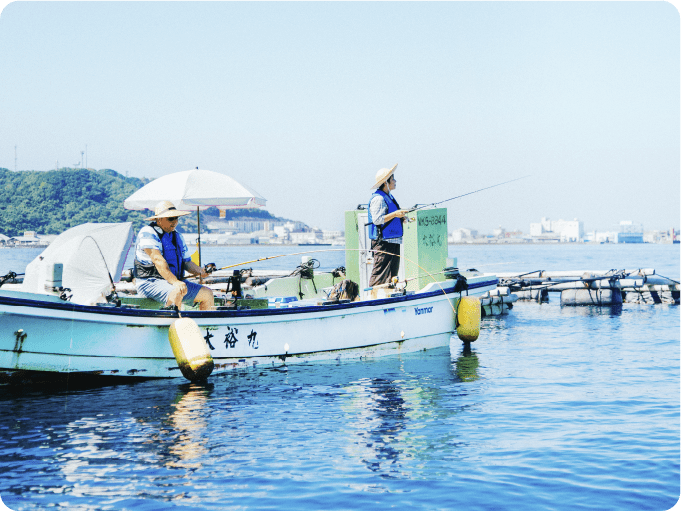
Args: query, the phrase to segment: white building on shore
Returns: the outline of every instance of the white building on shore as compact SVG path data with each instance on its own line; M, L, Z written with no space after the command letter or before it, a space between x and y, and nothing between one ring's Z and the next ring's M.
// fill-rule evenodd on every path
M537 241L550 241L573 242L580 242L584 240L584 229L583 222L577 219L570 221L559 220L554 222L547 218L542 218L541 223L530 223L530 236Z
M473 229L464 228L460 228L451 232L448 242L453 243L464 243L471 242L478 237L478 231Z
M619 225L619 231L617 234L617 243L644 243L644 233L643 226L639 224L635 224L631 221L621 221Z

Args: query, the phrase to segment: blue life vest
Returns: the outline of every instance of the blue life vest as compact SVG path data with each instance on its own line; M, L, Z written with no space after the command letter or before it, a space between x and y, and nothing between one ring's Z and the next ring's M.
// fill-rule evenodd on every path
M159 236L162 246L161 252L168 265L170 270L178 280L183 280L184 272L184 267L182 257L182 253L176 231L167 233L160 229L155 222L150 225ZM136 278L163 278L158 271L153 263L149 264L145 264L135 259L134 262L134 272Z
M399 238L403 236L402 218L396 217L388 222L380 226L375 225L373 222L370 205L371 200L377 195L383 198L388 208L387 214L391 213L400 209L399 205L395 199L378 188L372 195L368 208L369 234L370 239L377 240Z

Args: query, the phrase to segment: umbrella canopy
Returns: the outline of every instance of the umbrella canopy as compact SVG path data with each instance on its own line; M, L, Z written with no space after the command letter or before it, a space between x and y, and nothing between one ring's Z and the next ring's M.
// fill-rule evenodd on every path
M138 190L124 201L124 208L134 210L148 209L153 210L157 203L166 200L172 201L178 210L193 211L210 207L216 207L220 209L243 208L252 208L265 206L266 200L259 193L248 187L239 183L230 177L220 173L198 169L173 173L154 180Z
M239 183L230 177L216 172L196 168L192 170L173 173L154 180L141 188L124 201L124 208L134 210L149 209L153 211L158 202L170 200L178 210L190 211L197 210L197 218L198 240L197 242L198 256L197 264L201 266L200 242L201 228L198 210L213 207L221 209L264 207L267 201L252 189Z

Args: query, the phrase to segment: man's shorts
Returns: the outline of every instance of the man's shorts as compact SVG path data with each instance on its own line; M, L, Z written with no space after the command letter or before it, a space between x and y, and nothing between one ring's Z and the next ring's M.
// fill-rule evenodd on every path
M165 305L168 303L168 296L174 287L164 279L152 278L146 279L136 279L136 287L139 294L157 301ZM189 292L183 297L183 303L192 304L202 286L193 282L184 280Z

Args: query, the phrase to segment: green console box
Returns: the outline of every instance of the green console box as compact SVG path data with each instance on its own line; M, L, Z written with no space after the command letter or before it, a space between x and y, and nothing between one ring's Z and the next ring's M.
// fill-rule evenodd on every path
M414 291L421 289L430 282L436 281L440 282L445 280L442 270L453 261L448 261L447 224L447 208L417 210L406 216L413 221L403 223L404 236L401 251L400 280L408 279L407 290ZM345 212L346 270L347 277L360 285L360 291L367 289L373 261L371 254L365 250L370 248L370 240L368 236L368 214L366 210L354 210Z

